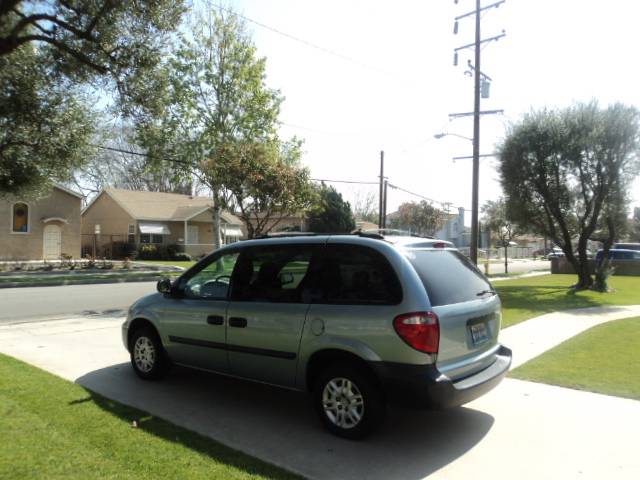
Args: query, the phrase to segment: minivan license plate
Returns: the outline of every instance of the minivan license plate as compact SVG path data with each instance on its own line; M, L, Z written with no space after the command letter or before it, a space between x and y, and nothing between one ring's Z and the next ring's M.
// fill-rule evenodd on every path
M469 326L473 343L475 345L480 345L488 340L488 331L487 327L485 323L477 323Z

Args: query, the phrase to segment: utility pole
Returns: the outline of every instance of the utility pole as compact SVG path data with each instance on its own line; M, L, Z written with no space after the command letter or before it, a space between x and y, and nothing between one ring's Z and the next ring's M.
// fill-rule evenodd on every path
M387 198L388 184L388 180L386 179L384 180L383 193L383 198L384 196L383 205L383 211L382 209L383 214L381 228L386 229L387 206Z
M477 264L478 245L479 195L479 153L480 131L480 78L481 66L480 43L481 39L480 32L481 25L480 18L480 0L476 0L475 23L475 43L474 105L473 149L473 164L472 187L472 217L470 251L471 262L475 265Z
M454 49L454 65L458 65L458 52L470 48L474 48L474 63L468 62L469 71L464 73L472 74L474 79L473 140L472 195L472 209L470 249L470 260L477 265L479 236L479 170L480 148L480 118L482 114L491 114L501 112L497 110L482 112L480 106L481 94L486 99L489 95L489 83L492 79L481 71L481 44L499 40L506 35L503 30L501 34L481 40L481 11L498 7L507 0L500 0L481 8L481 0L475 0L475 9L455 18L454 29L454 34L458 33L458 21L469 16L474 16L475 22L475 42ZM465 116L469 114L453 114L457 116ZM481 91L481 81L485 84Z
M384 191L384 151L380 151L380 169L379 200L379 220L378 222L379 228L383 228L383 211L385 198Z

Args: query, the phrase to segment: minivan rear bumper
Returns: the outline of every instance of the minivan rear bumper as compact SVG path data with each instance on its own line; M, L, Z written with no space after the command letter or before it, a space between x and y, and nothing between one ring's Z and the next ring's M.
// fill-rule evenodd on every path
M369 362L377 375L389 400L398 403L407 404L412 406L438 409L449 408L465 404L483 395L499 384L508 371L511 364L512 356L511 350L502 345L497 352L495 361L488 367L468 377L453 381L437 369L435 365L415 365L385 362Z

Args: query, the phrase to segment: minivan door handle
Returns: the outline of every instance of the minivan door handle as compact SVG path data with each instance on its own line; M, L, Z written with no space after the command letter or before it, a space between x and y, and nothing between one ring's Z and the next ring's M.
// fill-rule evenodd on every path
M247 325L247 320L246 318L236 317L233 317L229 318L229 326L234 327L241 328L245 328Z
M219 315L211 315L207 317L207 323L211 325L223 325L224 323L224 317Z

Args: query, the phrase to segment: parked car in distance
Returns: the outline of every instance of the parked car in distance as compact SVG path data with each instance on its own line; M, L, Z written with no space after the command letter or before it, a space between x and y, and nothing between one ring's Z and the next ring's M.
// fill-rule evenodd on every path
M552 258L557 257L563 257L564 255L564 253L562 249L558 247L553 247L549 253L548 252L547 259L551 260L550 259Z
M640 243L618 243L614 244L613 249L618 249L631 250L640 251Z
M609 260L623 260L640 261L640 250L624 249L609 249ZM596 262L602 262L604 255L604 250L598 250L596 254Z
M458 251L440 240L416 239L418 246L395 241L383 235L362 233L348 235L291 234L229 244L204 258L172 283L168 278L158 282L158 292L134 302L122 327L122 340L130 355L134 372L143 379L159 379L173 363L310 393L320 419L329 432L351 439L363 438L382 422L388 402L435 408L453 407L469 402L495 387L509 370L512 352L498 342L501 318L501 302L487 278Z

